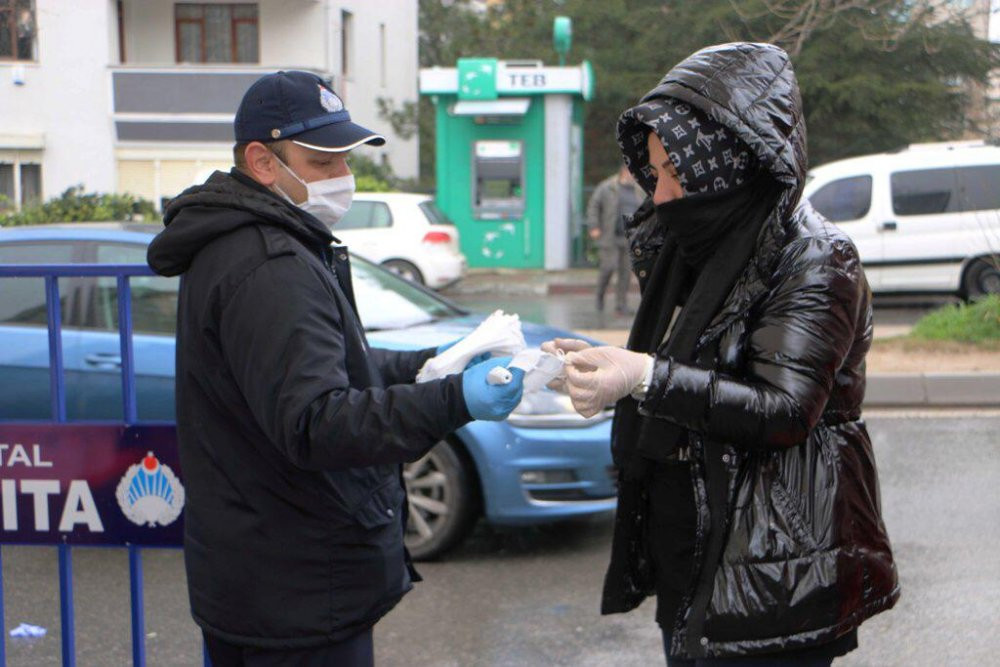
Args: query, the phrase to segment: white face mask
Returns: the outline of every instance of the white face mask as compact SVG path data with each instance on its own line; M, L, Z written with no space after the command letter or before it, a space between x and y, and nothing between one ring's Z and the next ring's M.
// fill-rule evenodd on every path
M274 188L287 200L294 205L311 214L329 227L333 226L342 219L351 205L356 186L353 174L344 176L310 182L304 181L279 158L275 157L288 173L305 187L307 191L307 200L301 203L297 203L275 183Z

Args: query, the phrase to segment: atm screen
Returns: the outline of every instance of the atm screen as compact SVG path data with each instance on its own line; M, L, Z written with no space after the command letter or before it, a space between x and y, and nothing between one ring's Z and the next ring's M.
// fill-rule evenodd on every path
M474 142L473 151L473 200L475 216L480 219L509 219L524 217L523 167L523 146L521 141L506 141L488 140Z

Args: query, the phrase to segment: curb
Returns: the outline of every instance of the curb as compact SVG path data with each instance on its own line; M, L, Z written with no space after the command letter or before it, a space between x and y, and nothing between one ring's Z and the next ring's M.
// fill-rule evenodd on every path
M865 407L901 407L924 406L947 407L1000 407L1000 373L924 373L919 374L872 374L867 377L867 387L864 402Z

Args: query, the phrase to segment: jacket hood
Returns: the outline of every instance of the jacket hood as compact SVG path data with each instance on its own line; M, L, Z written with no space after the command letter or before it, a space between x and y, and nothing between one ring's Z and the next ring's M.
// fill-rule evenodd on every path
M283 228L300 239L309 246L325 247L335 240L325 226L311 215L292 206L251 179L234 169L229 173L215 171L205 183L187 189L169 203L164 214L165 229L151 242L147 254L147 260L151 268L161 275L172 276L184 273L200 250L217 238L249 225L270 225Z
M671 98L690 105L728 128L752 153L761 170L772 177L778 187L766 196L775 198L771 211L760 228L751 257L733 292L738 298L728 299L701 338L709 339L742 314L764 289L775 268L801 197L807 172L806 133L798 85L787 54L781 48L768 44L740 42L711 46L694 53L670 70L657 86L640 99L639 106L652 100ZM632 217L625 220L625 229L630 249L630 259L642 285L666 240L667 230L658 222L652 198L648 197Z
M760 280L771 272L785 232L784 222L790 218L798 205L807 174L806 131L798 85L787 54L781 48L768 44L740 42L711 46L694 53L670 70L658 85L641 98L638 107L653 100L671 98L690 105L730 129L742 143L749 147L757 164L777 182L779 189L771 215L761 229L750 265L752 275L744 276L747 281ZM625 223L633 263L641 280L665 242L665 229L657 222L651 197Z
M769 44L740 42L711 46L694 53L670 70L657 85L640 100L640 104L662 98L672 98L693 105L734 132L752 151L759 162L779 182L791 190L790 208L794 208L800 195L808 168L806 152L806 131L799 88L787 53L779 47Z

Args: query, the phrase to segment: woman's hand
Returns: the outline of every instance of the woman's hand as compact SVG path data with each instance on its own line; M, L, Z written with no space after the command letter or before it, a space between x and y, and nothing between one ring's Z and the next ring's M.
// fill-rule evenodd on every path
M541 344L540 349L544 352L562 358L566 353L583 350L592 347L590 343L581 339L561 338L556 338ZM551 390L566 394L567 390L565 376L560 376L550 382L546 385Z
M571 352L566 355L566 385L574 407L580 415L588 418L597 414L606 406L614 403L626 396L645 379L654 361L651 355L634 352L617 347L601 346Z

